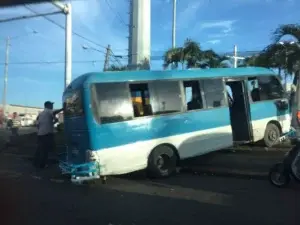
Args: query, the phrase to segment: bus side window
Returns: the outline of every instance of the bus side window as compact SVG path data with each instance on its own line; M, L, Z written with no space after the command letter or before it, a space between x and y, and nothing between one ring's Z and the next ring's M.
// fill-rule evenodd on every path
M261 76L257 78L258 80L258 84L260 88L260 92L262 97L263 95L263 98L261 97L261 100L272 100L282 98L284 97L284 91L282 86L279 80L274 76Z
M200 84L198 80L194 80L192 81L184 81L183 83L184 87L186 104L187 108L188 111L192 110L201 109L203 108L203 101L201 95L200 88Z
M279 81L275 76L263 76L259 77L254 77L248 78L248 88L253 102L260 101L268 100L272 100L282 98L284 97L284 92L282 86Z
M120 122L130 120L133 118L133 111L131 103L128 97L128 91L126 83L95 83L93 87L94 91L92 95L93 101L92 107L97 107L97 110L92 110L97 121L100 119L101 124Z
M205 95L206 102L207 108L214 108L224 106L226 105L225 100L224 88L224 84L222 79L206 79L204 80L203 81L203 87Z
M180 85L179 81L152 81L154 82L149 82L150 101L152 106L152 110L154 115L167 114L169 113L180 112L182 111L182 101L181 96Z
M131 84L129 85L130 89L132 104L134 113L134 117L136 117L147 116L152 115L152 107L150 103L150 98L149 94L148 85L147 83L142 83L138 84Z
M253 78L248 78L248 88L250 96L253 102L256 102L261 100L261 97L259 88L258 81L256 77L251 77Z

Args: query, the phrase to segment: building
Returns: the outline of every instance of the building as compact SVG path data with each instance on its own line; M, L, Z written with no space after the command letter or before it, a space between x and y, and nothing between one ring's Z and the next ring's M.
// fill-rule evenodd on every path
M40 107L23 106L21 105L7 104L6 106L6 110L5 117L10 117L14 112L18 112L16 113L21 114L28 115L32 117L36 117L40 111L41 112L44 109ZM0 112L2 116L3 114L3 106L1 103L0 108Z
M138 64L141 64L146 61L150 62L150 50L151 28L151 0L130 0L130 16L129 35L129 39L128 66L133 69L137 67Z

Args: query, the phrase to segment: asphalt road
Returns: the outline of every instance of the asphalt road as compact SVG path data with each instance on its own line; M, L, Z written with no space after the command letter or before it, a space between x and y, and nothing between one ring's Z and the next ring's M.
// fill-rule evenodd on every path
M109 178L108 183L104 185L100 183L90 186L76 186L67 182L61 183L54 180L40 179L40 175L32 167L29 160L13 154L0 154L0 194L1 224L8 225L68 225L143 225L178 224L187 225L191 224L212 225L226 224L235 225L281 225L293 225L300 224L300 185L293 183L286 189L279 189L270 185L267 180L239 179L235 178L198 175L183 173L168 179L149 180L141 173L124 176ZM47 173L53 175L52 169L57 165L53 165L42 173L47 178ZM31 132L31 128L25 129L21 132Z
M92 186L78 186L68 183L59 183L34 178L28 174L14 173L17 164L25 170L29 165L24 159L6 158L2 155L0 175L0 192L1 224L10 225L42 225L65 225L69 224L74 225L155 225L178 224L187 225L191 224L216 225L222 224L265 225L295 225L300 223L300 200L299 185L293 183L288 189L279 189L272 186L265 180L255 180L186 174L180 174L169 179L153 180L148 180L141 174L110 178L107 184L96 183Z

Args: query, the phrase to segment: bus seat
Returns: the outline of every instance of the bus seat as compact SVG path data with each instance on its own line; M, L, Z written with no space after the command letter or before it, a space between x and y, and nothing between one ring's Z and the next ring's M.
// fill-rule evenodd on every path
M137 105L135 104L133 104L134 115L135 117L139 117L140 115L140 113Z
M152 106L151 104L148 104L144 106L144 115L146 116L153 115Z

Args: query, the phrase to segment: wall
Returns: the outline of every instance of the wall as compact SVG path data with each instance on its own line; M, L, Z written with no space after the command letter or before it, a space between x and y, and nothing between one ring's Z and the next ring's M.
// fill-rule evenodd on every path
M44 109L42 108L34 107L18 105L6 105L6 111L5 116L10 116L13 112L17 112L19 114L29 114L33 116L37 116L39 112L40 112ZM1 113L3 108L2 105L0 105Z

